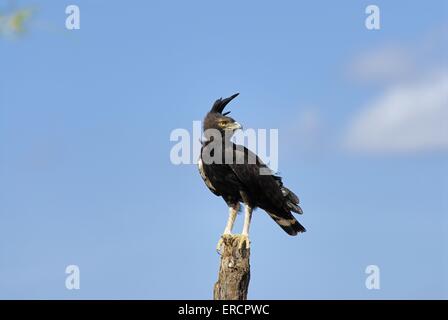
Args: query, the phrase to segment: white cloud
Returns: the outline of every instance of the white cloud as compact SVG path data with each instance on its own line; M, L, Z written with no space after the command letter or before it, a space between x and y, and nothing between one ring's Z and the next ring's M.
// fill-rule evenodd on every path
M348 64L347 73L351 79L364 84L377 84L389 86L394 83L407 81L421 78L422 74L428 74L428 71L435 70L448 69L448 63L447 55L448 45L448 25L444 24L435 27L410 43L396 41L392 43L366 47L365 50L352 57Z
M353 151L384 153L398 153L423 152L431 150L437 150L448 151L448 60L446 59L448 26L443 25L432 29L422 37L415 40L412 44L398 43L376 47L355 57L349 65L348 71L352 78L365 84L376 84L372 88L381 90L375 99L365 104L349 123L343 141L344 145Z
M414 71L414 59L415 59L407 48L396 45L391 46L384 46L378 49L361 54L353 59L349 66L348 72L350 77L361 82L385 82L400 79Z
M424 80L405 85L397 85L390 88L358 114L354 118L345 136L345 145L354 151L373 152L415 152L431 150L448 150L448 72L440 72Z

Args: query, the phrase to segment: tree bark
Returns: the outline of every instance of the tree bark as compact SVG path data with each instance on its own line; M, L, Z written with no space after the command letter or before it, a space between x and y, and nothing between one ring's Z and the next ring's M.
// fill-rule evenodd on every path
M239 237L236 235L225 235L223 238L223 249L221 257L218 279L214 287L214 300L246 300L250 278L250 265L249 261L250 253L250 249L246 249L245 244L239 246Z

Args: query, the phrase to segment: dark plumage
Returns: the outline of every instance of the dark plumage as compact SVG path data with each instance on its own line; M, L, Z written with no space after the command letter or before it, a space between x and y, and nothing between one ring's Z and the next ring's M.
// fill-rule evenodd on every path
M229 141L233 132L241 127L235 120L227 116L228 112L223 114L224 107L239 94L235 94L228 98L216 100L211 109L207 114L203 122L205 140L201 150L201 155L198 166L202 177L208 187L214 194L223 198L230 208L230 214L229 221L224 234L230 234L240 201L246 205L246 217L242 235L247 236L252 209L258 207L266 211L280 227L290 235L295 235L300 232L304 232L305 228L294 218L291 212L302 214L302 210L299 206L299 198L290 190L284 186L281 177L274 175L264 163L252 152L243 146L237 145ZM269 174L260 174L260 170L264 170ZM233 161L226 161L225 154ZM210 162L210 156L216 156L214 160ZM222 151L222 156L218 156L220 151ZM220 134L219 138L216 133Z

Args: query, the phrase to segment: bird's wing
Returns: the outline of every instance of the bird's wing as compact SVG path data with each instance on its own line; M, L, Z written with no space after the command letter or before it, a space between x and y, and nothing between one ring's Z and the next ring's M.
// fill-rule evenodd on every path
M280 177L274 175L264 163L253 153L245 147L238 146L234 153L234 163L229 165L244 187L244 191L249 193L250 204L264 209L279 226L290 235L295 235L298 233L307 231L292 215L290 211L302 213L302 211L298 204L299 198L291 191L284 187ZM256 161L248 162L251 157Z
M261 160L258 156L244 146L237 146L233 153L234 155L233 163L229 165L235 174L251 195L252 197L256 199L256 205L261 207L266 206L282 206L284 201L281 186L277 181L273 173Z
M212 193L213 193L218 196L220 195L208 177L206 173L206 171L201 158L198 161L198 169L201 176L206 185Z

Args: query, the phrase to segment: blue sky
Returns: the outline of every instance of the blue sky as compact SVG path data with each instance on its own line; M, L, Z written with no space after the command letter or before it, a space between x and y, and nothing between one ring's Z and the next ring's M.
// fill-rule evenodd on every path
M248 128L277 128L279 132L279 170L286 184L300 196L304 215L299 218L309 231L298 237L287 237L261 209L255 212L251 229L252 242L250 299L335 299L448 298L448 199L448 149L447 44L448 8L445 1L374 1L381 11L381 30L369 31L364 27L365 8L371 1L332 2L328 1L135 1L131 3L104 1L17 1L17 8L35 8L26 33L20 37L4 36L0 39L0 298L210 299L220 260L214 249L227 219L226 204L207 190L194 165L174 166L170 161L170 132L177 128L191 129L193 120L201 120L216 98L238 92L242 94L230 105L233 117ZM77 3L81 11L81 30L65 30L65 6ZM65 289L65 266L76 263L81 270L81 290ZM380 266L381 290L366 290L364 269L371 264ZM235 231L242 229L240 216Z

